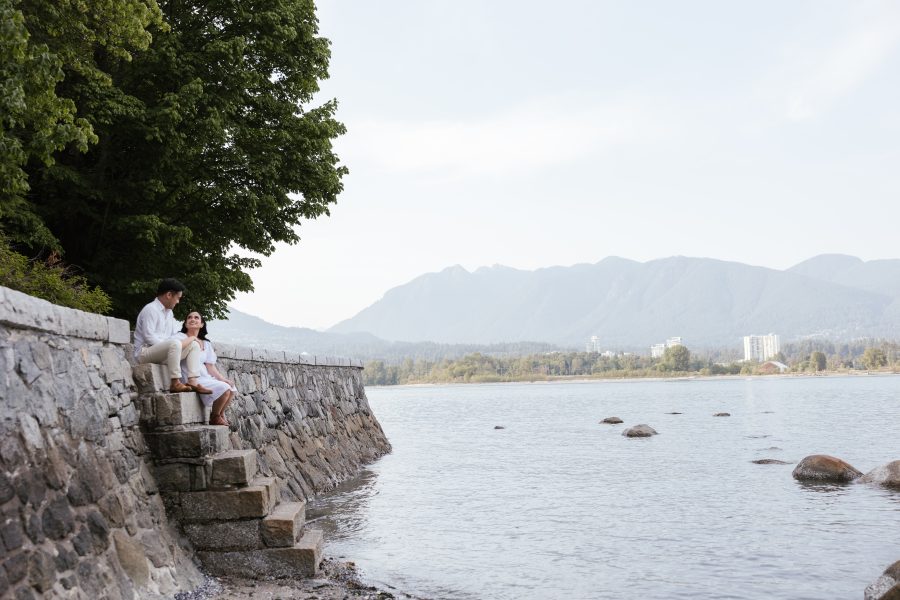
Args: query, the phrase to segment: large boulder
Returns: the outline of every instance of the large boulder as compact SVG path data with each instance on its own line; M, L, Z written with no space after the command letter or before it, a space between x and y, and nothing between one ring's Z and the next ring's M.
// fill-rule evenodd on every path
M826 455L812 455L803 458L793 471L792 476L799 481L842 483L850 482L861 476L861 472L846 462L838 458Z
M658 433L653 428L646 424L638 424L623 431L622 435L628 437L649 437Z
M878 467L867 473L857 480L861 483L874 483L886 486L900 488L900 460L896 460Z
M883 574L865 589L864 594L864 600L900 600L900 559L886 569Z

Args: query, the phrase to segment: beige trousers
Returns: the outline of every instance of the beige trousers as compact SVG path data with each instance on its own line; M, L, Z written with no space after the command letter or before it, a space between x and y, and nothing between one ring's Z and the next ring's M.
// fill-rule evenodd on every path
M188 346L183 348L180 339L169 339L152 346L142 348L138 358L139 362L143 364L150 363L167 365L170 378L180 379L182 375L181 368L181 360L185 359L187 366L187 378L197 377L200 375L201 357L201 350L199 344L195 341L191 342Z

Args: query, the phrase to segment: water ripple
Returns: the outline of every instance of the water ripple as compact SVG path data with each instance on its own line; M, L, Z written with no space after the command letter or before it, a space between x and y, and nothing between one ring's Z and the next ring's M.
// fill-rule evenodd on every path
M896 458L897 449L872 442L870 426L879 424L879 440L900 440L900 407L896 401L900 378L772 379L529 385L457 386L369 390L370 401L395 449L356 480L314 503L309 513L326 525L328 552L352 558L370 579L423 597L457 599L706 598L775 599L860 597L865 586L898 557L897 541L884 533L900 530L900 492L864 485L813 485L794 482L788 469L765 469L751 463L763 451L779 451L793 460L815 452L837 455L865 471ZM630 425L647 422L661 433L648 439L625 439L621 427L599 427L597 421L614 413ZM731 419L713 419L710 414L728 409ZM677 418L661 414L674 408L685 413ZM779 445L756 448L763 437Z

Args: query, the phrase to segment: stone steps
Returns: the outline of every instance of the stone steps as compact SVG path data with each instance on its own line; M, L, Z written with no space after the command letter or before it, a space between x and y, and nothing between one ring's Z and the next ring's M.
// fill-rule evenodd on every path
M147 433L145 437L152 452L157 460L188 458L204 458L230 449L229 429L224 426L195 425L191 426Z
M261 521L261 531L263 540L268 547L292 547L299 541L305 521L306 507L306 502L295 502L291 503L281 503L266 517Z
M215 576L232 576L252 578L259 578L261 573L273 578L310 577L317 573L322 554L323 534L318 530L307 530L296 544L288 548L268 548L252 550L228 551L202 551L197 554L208 573Z
M266 548L293 547L300 541L305 519L305 502L279 504L266 518L209 522L185 523L183 528L186 535L195 548L202 550L227 551L250 550Z
M166 366L155 364L132 365L132 374L143 404L141 411L142 420L150 427L159 427L197 423L208 423L210 408L204 406L195 393L170 394L169 389L171 382Z
M248 485L257 473L256 450L226 450L210 457L200 458L175 458L158 461L155 469L158 488L163 492L180 492L203 491L211 489L224 489Z
M139 393L143 394L167 391L171 382L171 378L168 374L168 369L165 365L153 364L140 364L132 367L132 372L134 381Z
M141 422L148 429L145 438L154 456L158 489L164 494L170 515L180 521L185 534L198 551L198 557L208 573L214 575L234 575L252 578L307 577L317 574L322 554L323 536L321 531L304 530L305 502L280 503L279 483L275 478L258 476L257 450L232 450L228 427L204 425L208 416L196 393L171 394L165 391L169 384L165 367L160 365L139 365L134 368L134 379L140 391Z
M277 503L279 496L277 481L273 478L260 477L253 480L249 486L228 490L215 490L181 493L179 498L180 502L180 517L183 522L197 522L229 520L266 517Z
M196 392L171 393L155 392L142 396L141 419L148 427L157 428L196 424L204 424L208 421L205 407Z
M210 462L210 487L245 486L250 484L257 472L257 450L229 450L212 456Z

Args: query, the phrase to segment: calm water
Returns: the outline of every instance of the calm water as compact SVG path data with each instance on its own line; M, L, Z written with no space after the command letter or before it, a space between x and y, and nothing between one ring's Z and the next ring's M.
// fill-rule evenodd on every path
M312 512L327 533L326 554L355 561L369 581L428 598L561 598L723 598L786 599L861 598L866 586L900 555L900 492L867 485L809 486L792 480L793 465L756 465L750 461L767 457L796 462L808 454L825 453L843 458L864 472L900 457L900 377L857 377L480 385L368 389L369 401L395 449L351 484L320 500ZM647 422L661 435L633 440L621 436L622 427ZM608 415L623 418L625 425L599 425ZM727 419L710 416L720 410L732 413Z

